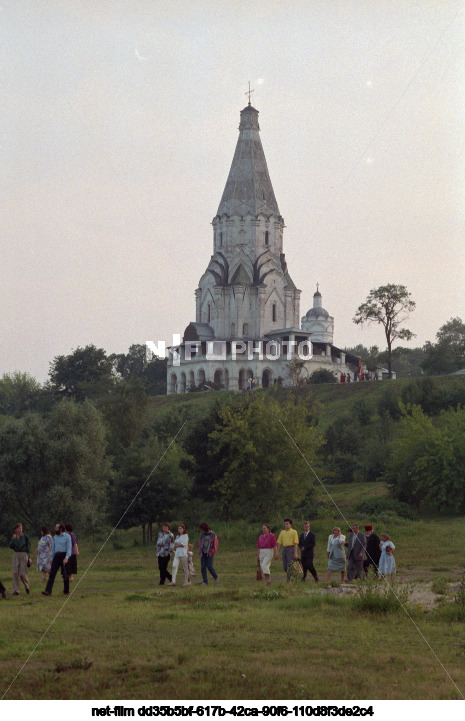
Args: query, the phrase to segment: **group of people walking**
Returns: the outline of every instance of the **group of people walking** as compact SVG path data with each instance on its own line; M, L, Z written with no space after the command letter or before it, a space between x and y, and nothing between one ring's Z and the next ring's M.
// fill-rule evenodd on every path
M283 567L289 582L291 565L298 560L298 552L300 548L301 556L300 560L303 573L304 582L309 571L317 583L319 579L313 564L315 541L315 534L310 531L310 521L305 521L303 525L303 531L299 536L296 530L292 528L292 519L288 517L284 519L284 529L279 533L278 540L272 532L268 524L264 524L257 541L257 561L261 571L257 576L258 581L263 573L267 585L271 585L271 561L279 558L280 549L282 549L282 559Z
M78 543L71 524L56 523L53 538L49 529L44 525L41 530L41 536L33 556L37 557L37 569L42 575L42 581L47 584L42 594L46 596L51 596L56 574L61 569L64 585L64 594L69 594L69 583L74 580L74 576L77 572L77 557L79 553ZM24 533L22 522L14 525L10 546L13 551L12 567L13 579L13 596L20 596L21 582L27 595L31 594L28 570L32 565L30 537ZM0 581L0 591L3 598L7 596L6 589Z
M387 533L381 534L381 540L374 532L371 524L365 525L365 533L360 532L359 525L355 523L350 527L347 541L339 527L335 527L329 536L327 546L327 556L328 560L327 581L331 579L332 571L341 572L341 582L345 581L347 564L347 582L366 577L371 566L380 579L384 576L392 580L396 571L396 566L393 552L395 548ZM319 579L313 563L316 539L315 535L310 529L310 521L304 521L301 536L292 527L293 519L286 517L284 521L284 528L276 539L268 524L264 524L257 541L257 562L259 566L258 581L263 575L268 586L271 582L271 562L278 559L281 548L283 568L289 582L294 563L300 561L303 582L309 571L317 583ZM298 554L300 549L300 559Z
M359 525L355 523L349 528L347 540L339 527L334 527L327 541L327 581L331 579L333 571L341 573L341 582L366 578L371 567L380 579L385 576L392 580L396 571L394 553L395 547L387 534L376 535L371 524L364 525L364 533L360 531ZM316 537L310 529L310 521L304 521L300 536L293 527L293 520L287 516L277 539L268 524L264 524L257 540L257 581L264 577L267 585L271 585L271 562L279 558L280 551L283 567L288 582L296 562L304 582L309 572L317 583L319 578L313 562ZM46 585L43 596L51 596L57 572L61 570L65 595L69 594L69 585L77 571L78 543L71 524L57 523L52 536L48 528L43 526L37 548L34 554L37 558L37 568L42 574L42 580ZM192 586L192 577L196 575L193 560L193 545L189 543L186 525L179 522L176 538L171 531L170 523L164 522L157 538L156 549L161 586L167 581L172 586L176 585L177 573L181 565L185 586ZM13 551L13 596L19 596L21 580L27 595L30 593L28 569L32 563L30 552L30 537L23 533L23 525L19 523L14 526L10 547ZM208 585L208 572L217 584L219 577L214 567L214 557L218 549L218 537L206 521L199 524L198 552L201 567L202 585ZM4 599L8 593L0 581L0 593ZM167 569L172 558L171 572Z
M334 527L328 538L327 550L328 564L327 580L330 580L333 571L341 572L341 582L345 581L346 572L348 583L353 580L367 577L370 567L377 573L379 579L386 577L392 580L396 571L396 565L393 552L395 548L387 533L382 533L380 538L374 533L372 523L364 526L365 533L361 532L358 524L354 523L349 529L348 538L343 535L339 527Z
M171 586L176 585L177 574L180 564L183 570L184 578L184 586L192 586L192 576L196 575L193 563L193 545L189 543L186 525L182 522L177 527L178 534L175 538L170 529L170 523L164 522L157 538L156 552L160 576L160 585L164 585L167 579ZM198 544L198 552L201 564L202 585L208 585L207 569L214 579L214 583L218 583L219 577L213 565L214 556L218 548L218 538L207 522L202 522L198 527L201 532ZM173 558L171 573L167 570L172 554Z

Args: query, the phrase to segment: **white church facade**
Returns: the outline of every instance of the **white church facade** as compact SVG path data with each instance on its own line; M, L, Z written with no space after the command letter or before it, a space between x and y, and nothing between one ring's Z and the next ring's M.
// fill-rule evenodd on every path
M221 388L240 391L248 388L252 377L260 387L268 387L276 383L287 385L291 384L290 365L293 358L303 359L302 377L309 376L314 370L325 368L337 375L358 372L358 359L333 345L334 319L322 306L322 297L318 289L313 297L313 307L300 319L300 291L293 282L288 270L283 249L284 220L280 214L272 186L260 137L258 112L250 103L240 113L239 136L230 171L217 213L213 220L213 254L195 292L197 318L187 326L181 344L170 349L167 372L167 393L183 393L195 388Z

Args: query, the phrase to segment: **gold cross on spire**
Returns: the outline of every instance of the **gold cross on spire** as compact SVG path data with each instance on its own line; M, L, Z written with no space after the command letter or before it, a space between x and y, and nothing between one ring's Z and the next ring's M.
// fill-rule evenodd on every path
M252 94L255 90L250 88L250 80L249 83L248 81L249 89L245 94L249 96L248 105L251 106L251 98L250 100L251 92Z

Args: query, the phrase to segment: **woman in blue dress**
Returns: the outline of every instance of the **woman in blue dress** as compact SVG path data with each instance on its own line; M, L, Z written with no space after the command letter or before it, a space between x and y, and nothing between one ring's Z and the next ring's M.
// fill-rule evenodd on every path
M383 576L392 581L396 572L396 564L393 551L396 548L390 539L388 534L382 532L380 546L381 554L379 562L379 579L381 580Z

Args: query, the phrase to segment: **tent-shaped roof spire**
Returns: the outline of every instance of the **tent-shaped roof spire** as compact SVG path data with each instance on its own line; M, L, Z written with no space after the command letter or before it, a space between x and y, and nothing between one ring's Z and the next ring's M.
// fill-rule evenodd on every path
M237 215L242 216L249 214L256 216L260 213L279 216L279 211L269 175L265 157L259 133L258 112L250 103L241 112L241 120L239 128L239 136L231 167L222 198L217 211L218 216L225 214L229 216Z

